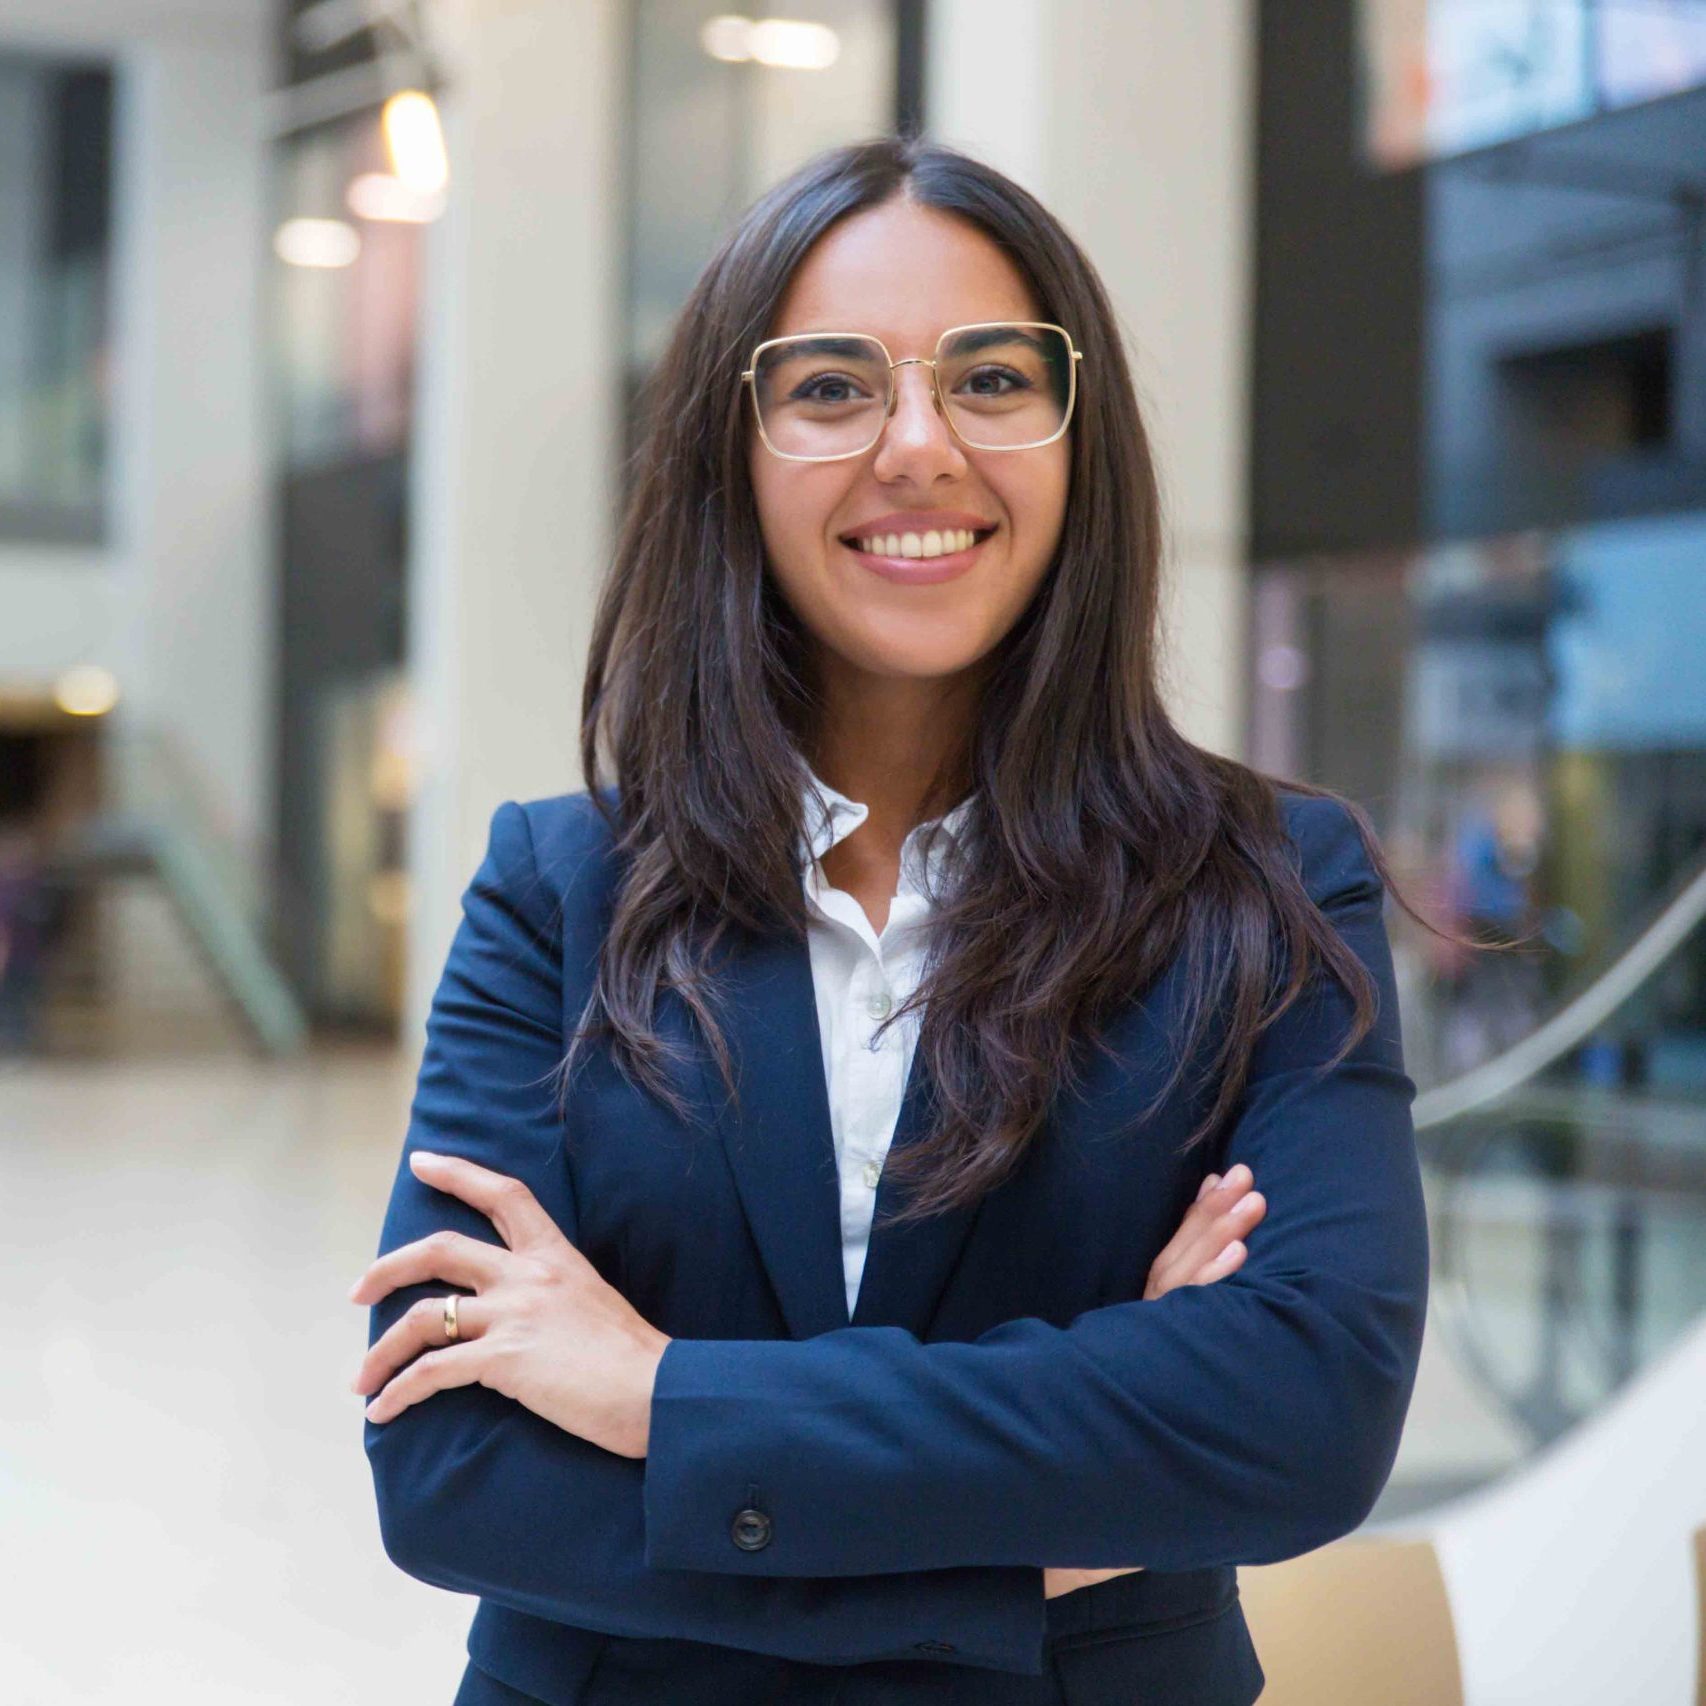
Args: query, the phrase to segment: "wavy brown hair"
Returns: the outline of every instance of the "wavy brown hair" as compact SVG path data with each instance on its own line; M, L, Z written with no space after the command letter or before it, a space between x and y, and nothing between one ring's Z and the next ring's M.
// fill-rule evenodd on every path
M738 1105L730 1055L716 1017L715 950L727 931L786 932L803 942L808 921L795 850L802 833L801 761L816 749L813 644L768 573L747 466L749 423L739 376L807 252L837 221L900 196L972 223L1025 275L1042 319L1067 326L1083 353L1063 535L1031 605L979 668L980 705L964 751L936 777L928 801L943 806L971 791L970 815L934 910L921 986L884 1024L923 1007L918 1043L936 1087L932 1131L884 1163L914 1186L904 1220L972 1201L1009 1175L1042 1125L1054 1093L1076 1077L1075 1050L1176 958L1184 957L1186 1026L1172 1074L1143 1114L1163 1103L1201 1043L1227 1021L1197 1083L1219 1091L1185 1146L1207 1139L1237 1106L1255 1039L1325 969L1355 1002L1341 1060L1373 1024L1376 997L1370 974L1304 892L1272 778L1192 744L1172 724L1157 690L1157 610L1164 527L1154 462L1112 309L1095 269L1056 219L1022 187L974 158L920 138L873 140L820 154L753 204L705 267L647 384L626 512L596 615L585 682L581 744L586 785L614 838L621 871L593 988L560 1071L565 1092L579 1049L605 1036L622 1071L685 1116L691 1111L668 1077L677 1054L653 1029L656 999L670 989L687 1005ZM1345 800L1383 881L1391 876L1366 815ZM607 753L617 782L601 784Z

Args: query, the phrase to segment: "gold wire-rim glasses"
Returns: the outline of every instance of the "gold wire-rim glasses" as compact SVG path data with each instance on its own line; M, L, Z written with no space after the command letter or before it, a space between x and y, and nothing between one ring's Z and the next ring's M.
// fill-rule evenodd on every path
M1083 356L1065 327L1051 322L998 320L953 326L940 333L931 358L904 358L898 362L891 360L886 346L880 338L868 332L820 330L790 334L762 341L753 349L749 367L740 374L741 383L752 390L755 421L765 448L781 459L816 463L850 459L867 454L878 443L899 399L893 373L899 366L916 364L930 367L935 409L961 444L976 451L1006 452L1041 448L1059 439L1066 432L1075 411L1077 370ZM882 421L870 443L857 450L822 456L803 456L777 450L765 429L762 409L757 402L756 377L759 360L766 349L807 338L862 338L880 348L888 368L888 389ZM939 366L943 343L956 334L1001 326L1013 326L1059 332L1070 354L1067 401L1059 427L1047 438L1020 445L974 445L958 428L941 392Z

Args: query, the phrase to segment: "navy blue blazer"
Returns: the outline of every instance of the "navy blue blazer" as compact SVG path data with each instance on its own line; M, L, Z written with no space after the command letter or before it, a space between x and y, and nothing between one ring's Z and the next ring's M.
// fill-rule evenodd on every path
M845 1306L836 1172L807 944L737 932L720 951L743 1104L737 1118L703 1049L686 1088L710 1125L699 1130L626 1082L603 1048L584 1056L560 1119L551 1076L589 988L617 873L609 834L586 792L498 807L437 992L380 1253L445 1227L499 1242L485 1215L414 1178L406 1157L416 1146L465 1156L525 1181L575 1246L672 1342L658 1367L647 1460L618 1457L479 1385L446 1390L363 1432L387 1555L419 1580L477 1597L463 1701L532 1698L557 1706L858 1698L858 1678L882 1678L878 1699L1249 1706L1264 1682L1237 1599L1236 1566L1301 1555L1359 1527L1390 1475L1418 1366L1428 1287L1428 1237L1380 883L1342 806L1285 791L1285 818L1307 888L1375 978L1381 1008L1373 1032L1329 1072L1351 1005L1325 977L1261 1036L1237 1116L1216 1143L1176 1153L1205 1104L1184 1088L1145 1125L1134 1119L1172 1065L1182 988L1176 965L1120 1013L1016 1174L972 1208L873 1233L852 1321ZM1248 1162L1269 1206L1235 1275L1143 1301L1147 1273L1209 1172ZM1045 1602L1043 1566L1147 1568ZM918 1052L892 1142L921 1133L930 1083ZM401 1287L371 1311L370 1343L419 1298L454 1287ZM656 1022L674 1042L692 1040L684 1007L666 994Z

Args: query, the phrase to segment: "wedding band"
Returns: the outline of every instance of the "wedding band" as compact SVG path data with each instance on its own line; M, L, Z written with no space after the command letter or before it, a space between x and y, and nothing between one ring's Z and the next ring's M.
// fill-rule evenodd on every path
M444 1299L444 1308L443 1315L445 1332L448 1341L456 1341L459 1336L458 1312L459 1294L447 1294Z

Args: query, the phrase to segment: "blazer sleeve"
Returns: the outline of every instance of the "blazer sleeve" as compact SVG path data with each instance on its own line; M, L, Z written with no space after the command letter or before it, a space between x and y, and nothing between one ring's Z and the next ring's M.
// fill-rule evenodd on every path
M477 1385L436 1392L384 1423L362 1422L383 1544L395 1564L424 1582L566 1624L618 1635L687 1638L825 1664L952 1653L943 1662L1036 1673L1040 1669L1045 1623L1039 1571L962 1567L827 1580L750 1579L655 1563L644 1556L643 1462L611 1453L555 1426L510 1398ZM571 1241L578 1237L575 1203L549 1076L563 1053L561 953L553 900L538 877L526 809L506 801L491 819L487 851L462 900L463 915L430 1009L425 1050L379 1245L380 1254L447 1228L499 1245L496 1227L479 1210L414 1178L408 1157L416 1147L460 1155L524 1180ZM439 1281L398 1288L370 1311L369 1346L418 1299L460 1289ZM720 1515L726 1545L731 1512Z
M1428 1236L1381 885L1348 813L1335 801L1305 796L1292 821L1306 887L1372 975L1380 1004L1374 1028L1336 1068L1322 1070L1342 1042L1351 1002L1324 973L1261 1037L1218 1167L1247 1162L1269 1205L1238 1271L1217 1283L1088 1310L1060 1328L1030 1316L1002 1323L973 1342L922 1342L899 1326L848 1327L800 1342L675 1342L664 1350L654 1393L646 1483L646 1559L655 1565L760 1576L851 1574L963 1564L1187 1568L1274 1562L1315 1549L1361 1525L1390 1474L1417 1371L1428 1292ZM746 1551L730 1543L727 1514L749 1502L771 1518L769 1545Z

